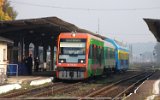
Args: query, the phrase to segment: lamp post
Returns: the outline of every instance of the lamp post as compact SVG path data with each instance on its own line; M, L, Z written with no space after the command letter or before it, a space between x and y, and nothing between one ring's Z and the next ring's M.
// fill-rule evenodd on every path
M140 64L142 64L142 54L140 54Z
M153 71L155 71L156 62L155 59L156 53L154 49L153 54L153 67L152 65Z

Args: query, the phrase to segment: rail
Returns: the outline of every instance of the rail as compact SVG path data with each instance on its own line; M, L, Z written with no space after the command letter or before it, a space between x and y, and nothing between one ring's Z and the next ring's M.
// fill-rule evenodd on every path
M131 79L133 79L142 75L146 74L146 72L143 73L129 77L130 78L126 78L114 83L104 87L100 89L85 96L86 97L96 97L103 92L107 93L108 91L108 93L117 88L117 85L127 81ZM116 98L117 98L117 97L116 96Z

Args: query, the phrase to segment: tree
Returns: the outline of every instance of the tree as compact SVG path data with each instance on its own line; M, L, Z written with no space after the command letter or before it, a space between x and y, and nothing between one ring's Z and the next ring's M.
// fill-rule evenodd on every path
M0 0L0 20L14 20L16 18L17 14L17 12L13 9L14 8L10 6L10 2L7 0Z

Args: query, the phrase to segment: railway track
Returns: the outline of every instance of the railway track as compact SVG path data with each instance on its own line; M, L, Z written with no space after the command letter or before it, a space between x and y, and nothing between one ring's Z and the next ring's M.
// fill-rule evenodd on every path
M137 75L121 80L110 85L104 87L100 89L85 96L84 98L97 97L105 97L107 99L119 99L128 94L135 89L135 87L142 83L145 80L150 77L153 73L147 73L149 72Z
M33 99L37 98L50 97L54 98L58 97L59 99L59 100L63 98L64 96L68 94L70 98L76 98L85 100L92 99L90 100L97 99L117 99L121 98L130 93L131 93L131 91L135 90L135 87L142 83L145 80L151 75L154 73L149 72L145 72L147 73L138 74L128 78L127 77L124 79L120 81L113 83L113 82L109 85L108 83L106 87L103 83L103 85L99 85L94 91L93 88L90 88L90 90L85 92L86 91L76 94L78 92L76 91L83 90L80 88L84 87L88 87L92 82L93 81L89 82L85 83L86 82L70 83L63 83L61 82L48 84L44 86L44 85L39 87L27 89L25 90L20 90L12 91L12 93L8 93L0 95L0 98L35 98ZM60 97L62 98L59 98Z
M75 89L72 87L75 87L79 85L79 84L83 84L81 82L69 84L60 82L56 83L50 84L49 85L35 88L31 89L24 90L20 90L16 92L9 93L1 95L0 94L0 98L24 98L33 97L37 98L35 97L40 97L44 96L45 97L50 96L57 93L62 93L66 91L70 91L71 89Z
M48 96L53 95L57 93L63 93L68 91L72 91L70 90L75 89L73 88L83 83L79 82L77 83L69 84L62 86L54 88L55 87L51 87L46 91L47 90L43 91L42 91L38 93L30 95L29 96L35 97Z
M60 82L56 83L53 83L42 86L28 89L21 89L13 92L2 94L1 93L0 98L7 98L18 97L22 95L24 95L28 93L32 93L38 91L49 88L53 86L57 86L63 84Z

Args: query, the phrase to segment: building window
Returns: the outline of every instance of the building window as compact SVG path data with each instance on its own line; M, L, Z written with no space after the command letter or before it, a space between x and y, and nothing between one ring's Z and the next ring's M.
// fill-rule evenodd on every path
M5 49L3 49L3 61L6 61L7 59L7 50Z

